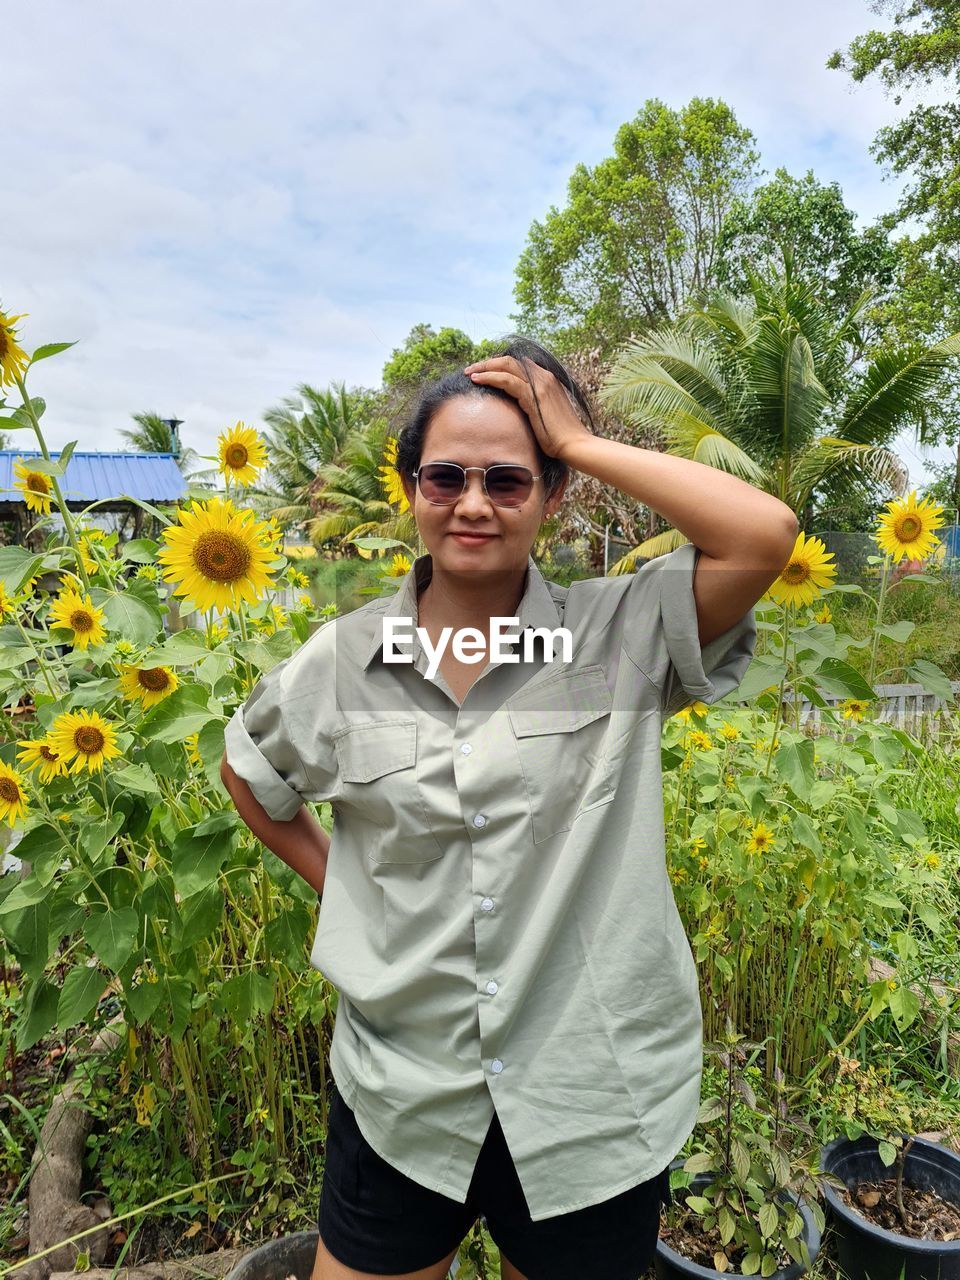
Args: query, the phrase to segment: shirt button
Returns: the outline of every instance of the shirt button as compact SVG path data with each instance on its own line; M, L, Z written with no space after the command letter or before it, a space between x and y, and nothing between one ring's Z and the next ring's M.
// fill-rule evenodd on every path
M497 1074L501 1073L503 1069L503 1064L501 1060L497 1058L492 1061L491 1067L493 1072Z
M481 907L484 911L488 911L492 910L494 905L493 900L486 896L481 902Z
M471 753L472 749L471 744L466 742L461 745L460 749L462 754L467 755Z
M473 818L473 825L478 828L482 828L486 824L487 820L486 816L482 814L476 814Z

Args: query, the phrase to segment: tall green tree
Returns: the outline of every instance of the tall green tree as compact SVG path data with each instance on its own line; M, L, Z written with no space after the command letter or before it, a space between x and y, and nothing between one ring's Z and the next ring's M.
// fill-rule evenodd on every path
M382 376L384 386L391 389L416 384L441 375L451 369L471 363L483 356L477 355L477 346L467 334L458 328L444 327L438 333L428 324L418 324L413 327L400 348L396 348L384 366Z
M901 428L922 424L943 369L960 356L960 333L934 345L914 343L882 351L851 379L847 374L852 336L871 297L867 290L838 323L831 306L810 285L786 270L782 274L751 278L751 295L747 303L720 291L708 305L691 308L675 322L629 344L612 368L600 398L638 425L657 425L666 439L668 452L723 469L776 496L792 508L809 532L815 518L817 493L831 479L856 488L876 484L903 495L909 474L890 447ZM616 571L632 570L638 557L660 555L685 541L677 529L669 529L642 542L618 564Z
M793 177L783 168L778 168L773 179L734 201L722 225L717 242L717 279L720 286L745 297L749 292L749 271L765 273L782 263L785 249L789 249L796 274L819 282L821 296L834 308L838 321L853 306L867 285L875 290L875 302L867 314L861 342L864 349L872 343L882 322L875 309L888 297L897 275L899 256L885 228L878 223L859 230L854 212L845 204L839 183L822 184L809 169L802 178Z
M877 14L890 14L894 24L890 31L872 30L854 39L846 51L834 51L826 65L847 71L857 83L875 75L899 106L905 91L929 87L938 101L918 102L901 120L879 131L872 148L873 154L896 173L910 177L891 222L895 225L915 217L926 227L919 241L925 248L947 250L954 267L957 263L956 247L960 245L960 102L956 99L960 80L960 4L953 0L874 0L870 7Z
M600 348L605 356L631 336L674 317L690 299L715 284L717 237L734 200L750 189L757 176L753 133L739 124L731 108L720 100L696 98L677 112L656 99L648 100L636 117L616 131L614 154L591 168L579 163L569 181L567 203L561 211L552 205L544 221L534 221L516 271L515 298L522 310L510 317L520 331L549 342L563 355L581 345Z
M871 30L853 40L847 49L834 51L826 65L846 71L858 83L875 76L899 107L907 90L919 99L897 122L880 130L871 148L873 155L893 173L907 180L896 208L884 220L890 229L909 222L920 227L919 234L904 238L899 245L904 264L901 285L886 314L892 333L940 337L960 328L960 21L960 4L955 0L874 0L871 11L893 18L890 30ZM957 448L952 490L953 507L960 507L960 379L954 371L944 379L939 398L939 412L931 417L924 434L924 443L949 443Z

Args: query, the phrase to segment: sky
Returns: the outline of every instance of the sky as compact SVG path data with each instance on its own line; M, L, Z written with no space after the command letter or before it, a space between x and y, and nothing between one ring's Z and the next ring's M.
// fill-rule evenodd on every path
M182 440L203 455L215 453L217 434L239 420L261 427L263 412L294 393L298 384L378 386L384 364L416 323L458 327L478 341L512 331L514 270L533 221L564 205L569 176L579 162L591 167L612 153L616 130L654 96L677 109L696 96L721 97L756 136L763 166L838 182L863 223L893 207L898 189L868 154L873 135L898 112L877 84L857 85L824 65L831 52L880 22L863 0L810 0L803 6L770 6L767 0L655 4L647 0L560 0L470 5L454 0L332 6L295 0L255 6L247 0L169 0L162 6L34 0L5 23L2 54L5 112L0 304L9 314L29 313L18 329L22 346L77 340L75 348L33 370L28 385L49 404L44 423L50 448L122 449L136 411L183 419ZM916 486L928 478L926 461L953 459L952 449L923 450L908 432L896 444Z

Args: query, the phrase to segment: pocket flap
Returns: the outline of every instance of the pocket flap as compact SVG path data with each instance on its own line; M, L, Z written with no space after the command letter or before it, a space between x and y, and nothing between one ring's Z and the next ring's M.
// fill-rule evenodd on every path
M334 742L342 782L365 782L415 764L417 745L417 727L415 719L407 718L401 720L381 721L346 727L334 735Z
M524 690L513 698L508 705L510 719L516 736L521 737L574 731L609 713L612 707L612 698L602 666L594 665L550 680L532 690Z

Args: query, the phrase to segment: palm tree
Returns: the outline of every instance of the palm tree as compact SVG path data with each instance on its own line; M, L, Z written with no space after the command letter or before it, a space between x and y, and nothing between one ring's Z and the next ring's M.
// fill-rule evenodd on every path
M310 537L317 544L333 541L343 543L356 536L369 535L399 539L411 546L417 545L418 533L410 510L400 512L388 499L380 474L385 458L385 447L389 433L389 421L381 416L350 431L337 459L321 466L318 472L315 498L317 513L309 523Z
M678 319L629 344L617 358L599 394L602 401L638 426L661 428L668 452L731 472L786 502L800 519L810 514L813 491L830 478L851 486L884 485L903 496L909 476L900 459L887 447L904 425L914 424L922 434L933 391L950 361L960 353L960 333L931 346L914 343L883 351L868 363L858 360L858 323L873 295L867 289L838 322L810 284L794 278L788 255L783 274L751 277L751 297L743 303L730 293L717 293L711 302L692 307ZM641 542L611 568L611 573L632 572L638 558L662 555L687 541L677 529L669 529Z
M268 426L264 433L269 459L269 481L265 480L254 491L265 500L265 510L287 524L302 525L316 515L320 487L319 474L322 469L337 462L352 432L360 429L369 406L369 397L348 392L343 382L333 384L333 390L321 391L305 383L298 386L296 395L284 398L281 407L268 409L263 416Z
M135 429L120 428L119 432L137 452L156 452L177 454L176 463L186 478L201 478L211 474L210 470L198 470L195 464L201 461L200 457L193 448L180 446L178 455L172 430L168 422L155 413L146 412L131 415L133 420L137 425Z

